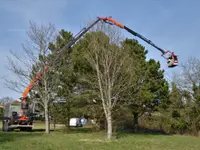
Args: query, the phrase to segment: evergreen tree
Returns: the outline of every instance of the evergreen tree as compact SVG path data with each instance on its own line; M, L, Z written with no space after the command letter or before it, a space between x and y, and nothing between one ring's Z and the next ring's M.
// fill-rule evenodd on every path
M151 112L161 103L162 108L167 107L168 103L168 83L164 78L164 71L160 69L160 63L155 61L154 59L150 59L149 61L146 61L146 55L148 52L146 49L135 40L127 39L126 38L123 42L123 49L128 52L130 56L134 61L135 72L136 72L135 79L133 84L135 85L132 89L125 94L125 97L127 97L129 106L132 110L134 121L135 126L137 127L138 123L138 118L144 114L144 112Z
M70 61L71 61L71 52L72 48L69 48L65 50L61 51L60 51L73 37L72 33L67 31L61 30L58 35L55 43L51 43L49 44L49 48L52 52L52 53L49 57L49 61L53 62L53 70L54 70L52 79L55 84L57 85L53 90L56 96L55 95L55 99L58 102L54 104L53 110L54 116L57 120L62 122L65 123L68 128L69 128L69 122L71 115L71 109L74 97L75 97L74 90L74 89L76 85L76 75L73 70L73 67ZM59 99L64 99L64 101L60 102ZM58 52L59 54L59 59L58 56Z

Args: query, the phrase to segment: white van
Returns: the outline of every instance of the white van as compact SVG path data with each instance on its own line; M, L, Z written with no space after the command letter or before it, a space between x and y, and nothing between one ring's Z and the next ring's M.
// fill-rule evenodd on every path
M69 125L72 127L82 127L81 121L80 118L71 118L70 121Z

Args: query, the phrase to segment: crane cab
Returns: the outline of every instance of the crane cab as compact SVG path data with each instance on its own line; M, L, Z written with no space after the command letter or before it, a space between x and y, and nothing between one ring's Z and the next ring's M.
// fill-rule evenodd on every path
M169 69L170 68L176 67L178 64L178 56L173 53L174 52L166 51L168 52L164 52L166 53L164 54L169 53L169 56L166 58ZM163 55L162 56L165 58Z

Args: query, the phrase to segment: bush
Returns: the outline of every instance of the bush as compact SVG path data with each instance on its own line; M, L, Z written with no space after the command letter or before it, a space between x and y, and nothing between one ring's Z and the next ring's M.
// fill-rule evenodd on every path
M187 126L186 122L182 121L184 120L178 119L173 119L171 125L171 132L175 134L183 134L187 132Z
M2 117L4 112L4 109L2 108L0 108L0 117Z

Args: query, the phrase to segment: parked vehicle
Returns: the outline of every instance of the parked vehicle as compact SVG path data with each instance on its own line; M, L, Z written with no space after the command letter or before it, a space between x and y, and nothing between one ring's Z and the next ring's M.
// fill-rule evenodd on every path
M70 127L82 127L81 119L79 118L71 118L69 123Z

